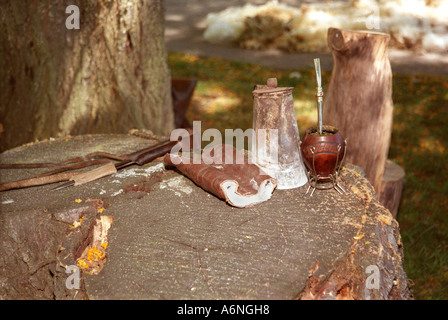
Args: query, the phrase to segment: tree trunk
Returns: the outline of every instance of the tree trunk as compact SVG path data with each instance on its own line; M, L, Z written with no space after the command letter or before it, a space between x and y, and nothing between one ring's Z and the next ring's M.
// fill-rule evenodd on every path
M174 127L170 86L170 75L166 60L166 51L164 41L164 11L163 0L120 0L108 1L74 0L69 2L27 1L1 1L0 66L0 119L3 129L0 138L2 150L34 140L87 133L121 133L133 128L149 129L158 134L168 134ZM73 11L65 12L69 5L76 5L79 9L80 29L67 29L66 20L71 21Z
M328 44L332 52L334 64L330 81L324 104L324 123L338 127L348 141L347 152L345 160L363 168L368 178L377 191L384 172L390 144L393 115L392 88L392 76L390 64L387 54L387 47L390 37L386 34L374 32L350 31L332 28L328 29Z

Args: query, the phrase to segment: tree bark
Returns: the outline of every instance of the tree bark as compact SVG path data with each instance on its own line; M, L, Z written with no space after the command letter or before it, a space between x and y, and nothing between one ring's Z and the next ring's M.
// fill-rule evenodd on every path
M1 12L0 23L2 30L0 37L0 114L3 131L0 136L2 150L38 139L88 133L123 133L133 128L152 130L155 134L167 135L174 127L170 81L170 74L166 60L166 50L164 42L164 0L112 0L108 1L74 0L53 2L31 1L2 1L0 7ZM65 10L70 4L79 7L80 29L70 29L66 28L66 20L71 16Z
M388 34L374 32L352 31L329 28L328 33L328 44L332 52L334 64L330 81L324 103L324 123L338 127L348 141L347 151L345 160L363 168L369 181L378 190L384 171L389 149L391 136L393 115L392 88L392 76L390 64L387 54L387 46L390 38Z

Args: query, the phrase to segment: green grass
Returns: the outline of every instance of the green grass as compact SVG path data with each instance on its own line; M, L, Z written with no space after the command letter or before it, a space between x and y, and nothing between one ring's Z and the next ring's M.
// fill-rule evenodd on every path
M447 199L448 191L448 160L447 156L448 142L448 77L412 76L395 76L393 97L395 110L390 157L405 168L406 174L402 201L398 217L405 249L405 267L409 277L414 283L414 291L417 299L448 299L448 203Z
M408 76L393 76L394 123L389 158L403 167L406 173L401 206L398 215L404 247L404 265L416 299L448 299L448 195L448 106L448 77L436 77L420 75ZM276 77L280 86L284 87L289 86L294 87L293 91L294 101L300 133L316 123L315 81L314 70L278 70L251 64L214 58L201 58L194 55L172 54L168 55L172 77L191 77L199 80L190 110L187 114L189 120L201 120L202 130L209 128L216 128L222 131L227 128L240 128L244 130L252 126L252 111L253 105L252 92L254 84L263 84L270 77ZM328 84L330 73L322 73L324 88ZM300 79L288 77L292 71L299 71L301 75Z

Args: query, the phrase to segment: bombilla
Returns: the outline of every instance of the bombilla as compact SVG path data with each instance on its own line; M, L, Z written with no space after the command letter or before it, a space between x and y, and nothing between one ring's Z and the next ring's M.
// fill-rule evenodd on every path
M316 81L317 85L316 89L316 93L318 108L318 122L319 134L322 135L323 126L322 121L322 108L323 96L323 92L321 84L321 75L320 60L321 59L318 58L314 59L314 63L316 74Z

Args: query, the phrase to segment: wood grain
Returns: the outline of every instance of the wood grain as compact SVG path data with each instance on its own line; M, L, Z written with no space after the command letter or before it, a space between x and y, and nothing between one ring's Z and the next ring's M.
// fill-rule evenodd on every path
M328 87L327 93L324 97L324 123L338 127L348 144L347 149L346 160L363 168L368 179L377 190L384 172L390 144L393 116L392 85L392 74L387 52L390 36L385 33L342 30L334 28L328 28L328 44L332 53L334 63L331 77Z

